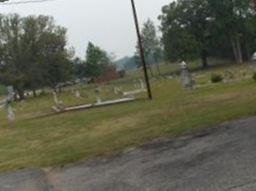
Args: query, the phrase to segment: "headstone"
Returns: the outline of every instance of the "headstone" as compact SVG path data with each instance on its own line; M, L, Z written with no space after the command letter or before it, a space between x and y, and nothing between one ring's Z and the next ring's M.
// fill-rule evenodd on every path
M140 79L139 81L140 83L140 89L145 89L144 83L143 80Z
M58 106L58 107L63 105L63 102L59 100L56 92L54 90L53 92L53 96L55 105Z
M5 108L7 113L7 117L9 121L11 121L15 120L15 115L13 110L12 105L11 105L14 99L14 94L15 96L14 90L12 86L8 86L7 89L8 95L5 101Z
M76 90L75 95L77 98L81 98L81 95L79 90Z
M96 102L97 103L99 104L102 103L102 101L100 97L100 90L98 87L96 90L95 88Z
M114 94L117 95L119 94L119 90L118 87L115 86L113 89Z
M6 107L7 115L8 120L10 121L14 121L15 119L15 115L13 111L13 109L11 105L12 104L8 104Z
M181 79L183 87L189 89L193 89L194 84L194 80L193 82L192 77L189 71L187 64L183 61L181 64Z

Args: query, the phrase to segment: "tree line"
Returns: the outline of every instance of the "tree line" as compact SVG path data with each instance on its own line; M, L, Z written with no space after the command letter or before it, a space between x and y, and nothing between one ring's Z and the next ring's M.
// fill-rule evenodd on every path
M162 13L158 18L161 23L159 27L159 31L162 35L157 35L157 29L153 22L149 19L144 23L141 31L142 43L144 48L147 65L149 71L153 77L152 65L156 65L160 74L159 62L174 62L184 60L201 59L202 67L206 67L209 65L208 60L209 57L231 60L233 60L237 63L242 63L251 59L251 55L256 51L256 0L176 0L167 5L162 8ZM127 63L134 60L137 62L137 67L141 66L138 43L137 43L134 57L130 58Z
M10 85L14 87L15 91L20 99L24 99L24 90L32 90L36 96L36 89L47 87L55 88L59 84L78 77L94 77L100 75L109 64L111 64L111 60L107 53L92 43L89 43L86 54L86 61L82 61L78 59L74 59L74 51L67 47L67 29L63 27L56 25L53 18L48 16L34 16L22 17L17 14L13 14L9 15L0 15L0 83L4 85Z
M208 58L213 57L230 59L234 59L238 64L249 60L253 52L256 51L256 13L255 5L252 0L177 0L162 8L162 13L159 17L161 24L160 29L162 33L162 44L164 48L164 56L166 60L175 61L182 59L190 59L201 58L203 68L208 66Z

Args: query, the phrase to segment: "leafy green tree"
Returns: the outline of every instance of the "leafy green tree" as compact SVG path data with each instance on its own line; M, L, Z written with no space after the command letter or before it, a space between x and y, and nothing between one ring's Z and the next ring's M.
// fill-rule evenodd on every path
M219 33L225 33L227 39L229 39L233 52L234 57L237 63L243 63L243 50L246 50L246 46L248 48L248 44L250 36L250 30L248 23L251 19L255 17L255 11L253 11L253 7L250 0L226 0L220 1L208 0L210 5L210 9L214 15L215 27ZM246 51L248 55L248 50Z
M0 35L1 41L0 45L1 55L0 53L1 61L1 73L0 78L1 82L5 85L13 85L18 92L21 98L23 98L23 90L25 85L27 81L27 76L25 75L26 71L26 65L23 56L22 51L23 47L22 47L20 42L22 34L23 34L21 29L22 27L22 19L17 15L11 15L7 17L0 15Z
M255 10L251 0L224 0L220 1L212 0L179 0L167 6L163 7L161 16L159 17L161 21L161 28L163 35L163 40L165 55L169 60L178 59L191 58L200 56L204 67L208 65L207 59L209 56L213 56L229 58L235 58L236 62L242 63L244 58L248 59L255 44Z
M87 71L86 62L77 57L78 58L76 58L71 62L73 62L73 66L75 71L75 76L80 79L87 77Z
M162 56L162 49L160 41L157 35L157 31L153 21L149 19L143 24L142 32L141 30L141 32L142 42L147 63L152 76L153 76L153 72L151 66L151 65L156 63L159 74L160 74L160 71L159 62L161 62ZM138 58L140 54L139 46L137 43L136 48L136 52L135 54Z
M180 25L176 20L178 17L178 5L175 1L168 6L163 7L162 12L163 10L163 16L162 14L159 18L161 21L161 29L163 36L162 35L162 40L164 47L164 55L165 59L170 61L185 60L197 58L200 53L198 49L199 44L198 43L193 35L189 33L189 31L185 28L180 26ZM169 19L171 22L171 24L169 24Z
M207 0L189 0L191 1L183 0L179 0L176 2L172 2L169 6L165 6L162 11L163 14L159 17L162 24L161 28L163 33L163 42L165 47L170 47L172 50L175 45L168 45L174 42L179 47L181 52L177 52L181 57L187 57L198 53L201 58L203 67L207 67L208 63L207 59L208 57L208 49L209 41L211 36L212 20L211 14L209 10L209 5ZM198 50L192 50L194 46ZM168 40L173 39L170 41Z
M1 65L0 70L0 81L6 85L13 85L19 96L22 100L24 97L24 90L29 89L34 90L46 86L54 87L60 82L66 81L71 77L72 71L71 63L69 61L70 55L66 47L66 29L55 25L53 18L45 16L37 16L39 17L31 16L22 18L16 14L14 15L0 15L0 61Z
M111 58L108 56L107 52L103 50L99 47L94 45L93 43L89 42L86 53L86 61L87 75L90 77L97 77L103 73L104 73L107 67L111 64L112 64Z

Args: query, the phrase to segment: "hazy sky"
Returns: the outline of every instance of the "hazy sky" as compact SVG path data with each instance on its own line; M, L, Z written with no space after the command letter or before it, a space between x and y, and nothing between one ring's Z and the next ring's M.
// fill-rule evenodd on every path
M78 56L83 57L85 56L85 51L88 41L91 41L100 46L109 52L113 52L119 58L128 55L132 55L134 51L134 47L136 43L136 36L131 9L130 0L58 0L41 3L14 5L0 5L0 13L18 13L23 16L32 14L35 15L41 14L54 16L57 24L64 26L68 29L68 33L69 45L74 47ZM150 18L158 24L157 16L161 13L161 7L171 2L171 0L135 0L139 17L140 23L144 22L147 18ZM11 2L24 1L22 0L9 0Z

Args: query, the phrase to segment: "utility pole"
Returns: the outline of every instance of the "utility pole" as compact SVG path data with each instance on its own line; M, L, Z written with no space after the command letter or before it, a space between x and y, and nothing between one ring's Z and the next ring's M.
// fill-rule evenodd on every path
M148 75L146 61L144 51L144 49L142 44L142 40L140 32L139 24L137 14L136 7L134 1L135 0L131 0L132 7L134 19L136 29L138 40L139 47L140 51L140 55L143 67L144 74L147 90L148 94L148 98L151 100L153 99L152 96L151 88Z

